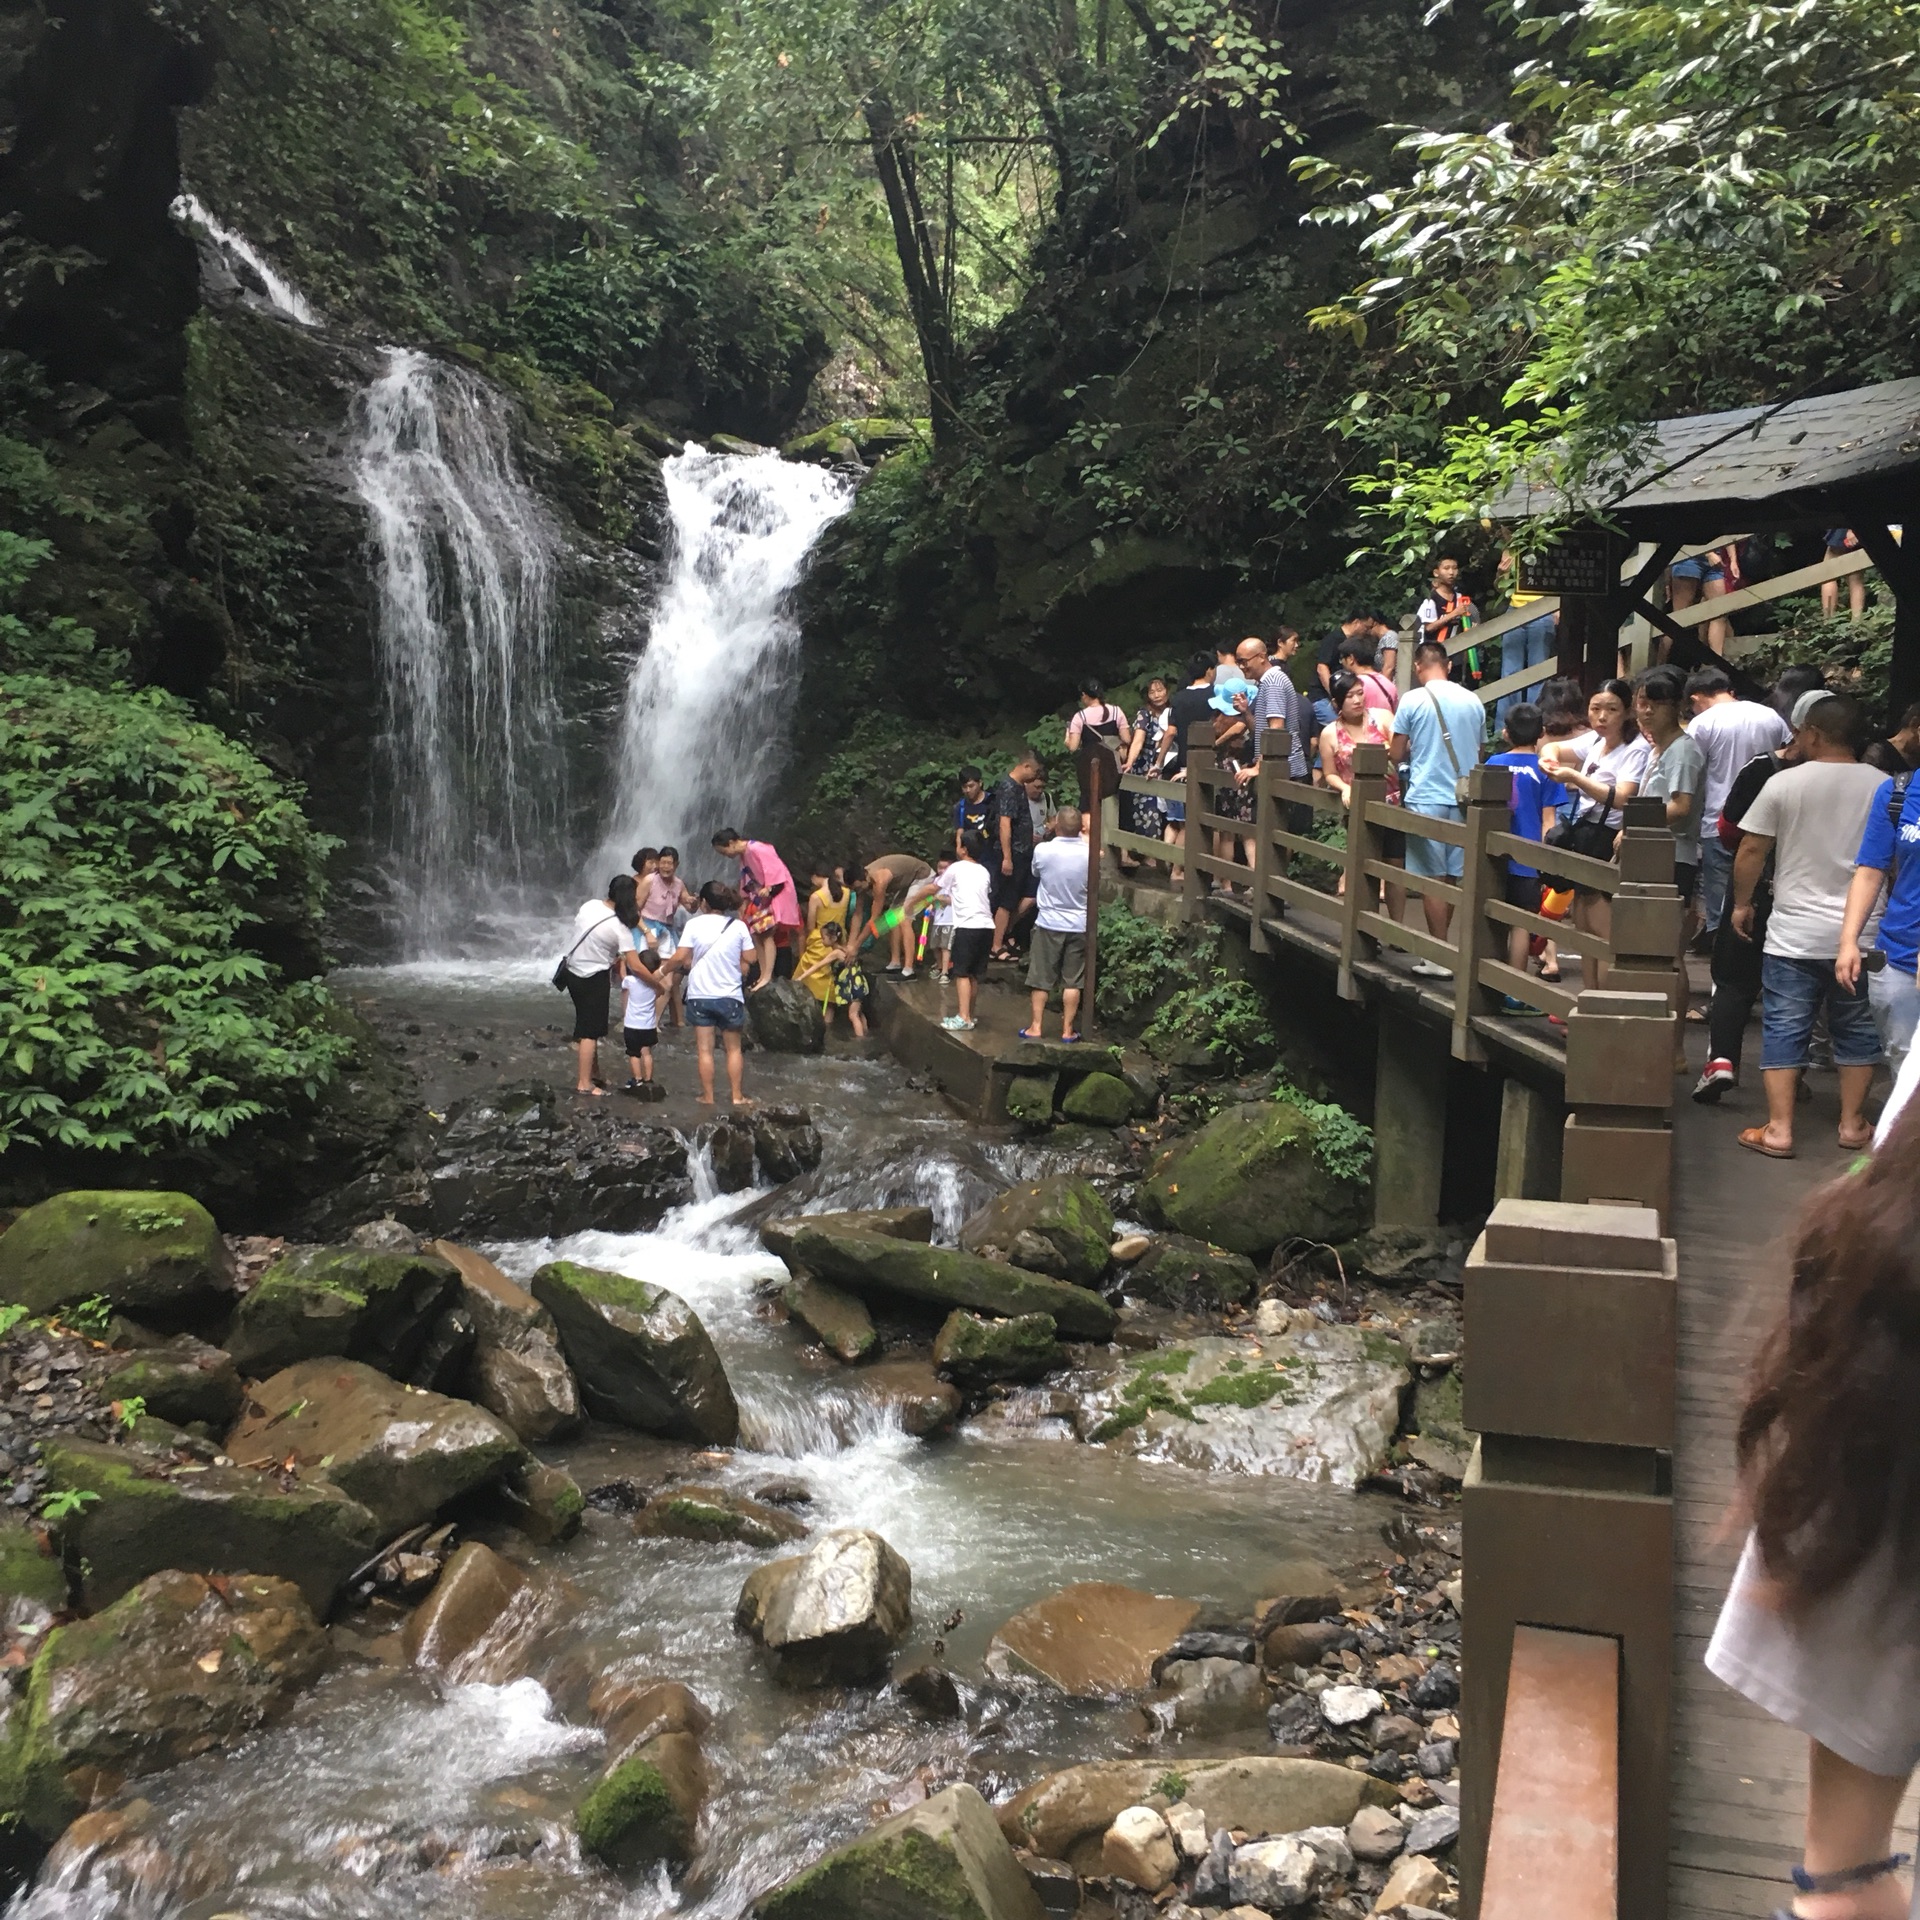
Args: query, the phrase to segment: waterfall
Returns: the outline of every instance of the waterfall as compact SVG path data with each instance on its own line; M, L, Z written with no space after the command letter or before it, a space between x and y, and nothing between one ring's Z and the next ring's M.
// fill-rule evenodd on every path
M548 906L562 867L566 798L553 634L554 571L562 548L555 524L517 470L506 403L479 378L413 350L392 348L383 370L357 400L354 485L370 511L377 607L377 651L383 698L377 813L388 833L384 868L406 957L434 957L471 946L476 923L525 911L532 895Z
M691 445L662 466L670 521L669 572L627 689L611 811L615 825L598 858L593 874L623 868L637 844L677 845L688 865L706 865L710 833L727 824L750 833L784 755L798 639L789 599L817 537L852 504L854 482L839 474L774 456L718 454Z
M302 293L281 275L250 241L215 218L195 195L184 192L175 199L170 210L174 218L187 225L199 227L229 261L243 264L264 290L267 301L275 312L308 328L318 324L318 315Z

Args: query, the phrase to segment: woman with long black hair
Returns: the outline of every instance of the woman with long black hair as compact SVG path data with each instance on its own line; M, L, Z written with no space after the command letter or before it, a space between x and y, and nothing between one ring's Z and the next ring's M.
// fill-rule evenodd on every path
M1863 1170L1829 1184L1814 1196L1801 1219L1788 1309L1763 1350L1735 1444L1753 1527L1706 1658L1716 1676L1810 1739L1806 1841L1789 1920L1905 1920L1909 1897L1895 1876L1908 1857L1893 1851L1892 1824L1920 1751L1920 1419L1920 1106L1900 1114Z
M631 873L613 877L606 897L586 900L576 912L572 943L564 958L566 984L574 1009L573 1039L577 1062L576 1093L589 1097L603 1097L606 1091L598 1063L598 1045L608 1034L610 997L614 972L632 945L632 930L640 926L637 881Z

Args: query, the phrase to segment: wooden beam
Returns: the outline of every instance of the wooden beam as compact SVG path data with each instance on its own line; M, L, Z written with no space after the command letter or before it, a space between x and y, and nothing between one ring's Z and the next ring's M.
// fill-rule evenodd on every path
M1619 1642L1608 1636L1521 1625L1514 1629L1499 1765L1477 1920L1619 1920Z

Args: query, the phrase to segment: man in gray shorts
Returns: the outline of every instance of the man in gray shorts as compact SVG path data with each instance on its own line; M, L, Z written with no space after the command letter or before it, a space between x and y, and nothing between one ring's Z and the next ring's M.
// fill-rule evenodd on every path
M1035 847L1031 860L1036 890L1037 917L1029 951L1028 985L1031 991L1032 1018L1021 1039L1042 1040L1045 1009L1051 992L1058 987L1062 996L1062 1042L1071 1044L1079 1039L1077 1020L1085 979L1088 902L1088 850L1078 809L1062 808L1054 817L1051 836Z

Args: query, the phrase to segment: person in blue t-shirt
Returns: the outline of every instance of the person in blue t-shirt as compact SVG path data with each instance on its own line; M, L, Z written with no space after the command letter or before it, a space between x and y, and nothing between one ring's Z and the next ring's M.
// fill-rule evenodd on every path
M958 775L959 797L952 808L952 824L954 851L957 856L967 833L986 834L989 804L980 767L967 765L961 768Z
M1567 801L1566 789L1541 766L1538 750L1544 729L1544 716L1536 703L1519 701L1507 710L1503 730L1509 750L1491 756L1486 764L1510 769L1512 832L1516 837L1538 843L1543 841L1546 821ZM1508 905L1538 914L1543 893L1539 869L1508 855L1505 896ZM1508 933L1508 964L1517 970L1526 971L1531 937L1529 930L1515 925ZM1532 1014L1538 1010L1508 995L1503 1010L1511 1014Z
M1920 957L1920 783L1910 775L1889 778L1880 786L1868 811L1846 905L1835 968L1837 982L1852 992L1865 965L1859 941L1885 885L1886 904L1879 931L1878 947L1885 964L1868 975L1868 994L1880 1040L1897 1080L1920 1023L1920 983L1915 976Z

